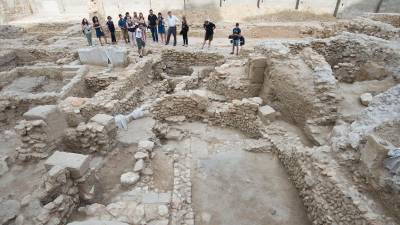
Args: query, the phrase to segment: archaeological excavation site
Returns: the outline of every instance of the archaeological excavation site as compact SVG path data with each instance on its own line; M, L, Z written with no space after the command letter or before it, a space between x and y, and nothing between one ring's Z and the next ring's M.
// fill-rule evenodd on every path
M102 45L93 36L94 46L88 47L80 25L82 17L91 18L95 14L106 18L111 9L105 2L102 10L85 9L80 20L52 21L53 14L40 14L40 9L34 8L26 16L26 2L54 2L53 1L22 1L12 9L9 1L0 1L1 24L0 29L0 225L328 225L400 225L400 24L399 1L386 1L398 3L397 8L381 5L398 12L360 13L349 18L315 16L299 22L284 20L283 13L260 15L239 20L246 43L238 55L230 54L232 46L227 38L235 24L219 14L234 16L218 8L200 11L192 9L172 11L180 18L185 13L190 24L189 47L183 47L179 34L177 46L153 43L149 31L143 59L138 55L137 48L124 42L117 27L117 45ZM216 25L213 44L210 48L200 49L204 36L203 20L212 15ZM60 14L79 9L66 4ZM281 21L259 21L273 14ZM153 1L152 9L163 12L164 3L157 9L157 1ZM121 13L136 11L133 4L130 9L119 9ZM113 13L114 24L118 23L118 13ZM227 2L221 1L221 7L230 7ZM256 1L244 1L250 3L257 10ZM267 7L268 1L263 1L259 7ZM149 9L147 5L142 10L147 15ZM349 7L338 12L348 13ZM26 18L18 18L17 11Z

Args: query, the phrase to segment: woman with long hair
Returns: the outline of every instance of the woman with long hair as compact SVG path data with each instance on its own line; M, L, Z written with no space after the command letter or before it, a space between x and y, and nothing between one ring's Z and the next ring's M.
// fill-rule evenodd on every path
M147 37L146 31L147 27L147 26L144 16L142 12L139 12L139 18L138 16L139 22L138 21L139 25L142 25L141 29L143 30L143 40L146 41Z
M183 36L183 46L188 46L188 36L189 26L186 19L186 16L183 16L182 19L182 26L180 34Z
M139 18L137 12L133 12L133 18L132 19L135 24L138 23L139 23Z
M159 12L158 15L158 33L160 34L160 38L162 43L165 43L166 39L165 24L165 22L161 12Z
M92 19L94 28L95 28L97 38L99 39L101 45L103 45L101 38L104 38L106 44L108 44L107 41L107 39L103 31L103 29L101 25L97 16L94 16Z
M81 25L82 27L82 31L85 36L86 36L88 43L89 46L93 46L92 39L92 26L91 26L86 18L83 18Z

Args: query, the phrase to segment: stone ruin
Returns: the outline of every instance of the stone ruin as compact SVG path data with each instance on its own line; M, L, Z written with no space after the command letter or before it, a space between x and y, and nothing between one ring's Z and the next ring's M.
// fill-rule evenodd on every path
M68 50L54 58L61 50L44 51L46 56L34 59L23 58L23 48L5 48L0 50L0 147L0 216L0 224L31 225L71 225L108 224L112 225L239 224L399 224L400 218L400 138L400 74L399 15L373 14L350 21L340 21L321 30L304 31L315 37L309 39L264 41L235 58L221 51L207 52L189 48L152 48L141 61L132 49L104 47L82 48L74 52ZM122 127L117 118L122 118L127 123Z

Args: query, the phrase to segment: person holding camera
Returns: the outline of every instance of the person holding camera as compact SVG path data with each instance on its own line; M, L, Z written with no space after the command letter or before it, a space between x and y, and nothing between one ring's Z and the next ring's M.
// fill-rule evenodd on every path
M241 29L239 27L239 23L236 23L236 25L234 29L233 30L233 34L229 37L232 39L232 43L233 45L231 54L234 54L235 52L235 47L236 49L236 55L240 54L239 53L239 47L241 44L241 40L242 38L241 33Z

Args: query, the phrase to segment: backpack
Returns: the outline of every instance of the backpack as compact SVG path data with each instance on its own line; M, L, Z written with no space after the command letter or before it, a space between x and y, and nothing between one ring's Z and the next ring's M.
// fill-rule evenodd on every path
M240 42L240 46L246 45L245 44L245 38L242 36L241 35Z

